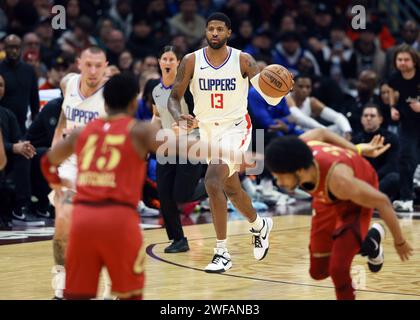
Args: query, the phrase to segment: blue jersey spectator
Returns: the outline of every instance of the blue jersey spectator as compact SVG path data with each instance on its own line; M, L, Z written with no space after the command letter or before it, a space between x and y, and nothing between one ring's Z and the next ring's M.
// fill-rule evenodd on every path
M276 136L291 135L299 135L304 132L296 128L296 125L291 120L291 114L285 99L282 99L280 103L275 106L269 105L256 90L256 89L252 87L249 92L248 97L248 109L253 122L254 128L259 129L263 129L274 134Z

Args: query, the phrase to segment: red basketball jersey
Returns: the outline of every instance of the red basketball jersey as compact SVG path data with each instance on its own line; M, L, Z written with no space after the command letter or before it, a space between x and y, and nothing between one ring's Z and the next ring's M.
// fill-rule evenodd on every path
M314 189L310 192L314 199L314 203L318 202L326 204L332 204L338 202L328 190L327 187L332 170L337 164L345 164L353 170L355 177L368 183L377 189L378 181L377 175L374 169L368 161L351 150L345 149L326 143L318 141L308 141L307 143L313 152L316 167L318 171L318 180ZM344 202L351 202L349 201L341 201ZM349 186L350 189L353 186Z
M146 173L146 161L140 158L134 147L130 132L132 126L135 121L130 117L124 116L111 119L98 119L91 122L87 125L78 138L76 145L76 150L78 170L78 174L76 187L77 191L74 201L78 203L88 202L92 203L109 202L116 202L126 204L132 207L136 208L141 197Z

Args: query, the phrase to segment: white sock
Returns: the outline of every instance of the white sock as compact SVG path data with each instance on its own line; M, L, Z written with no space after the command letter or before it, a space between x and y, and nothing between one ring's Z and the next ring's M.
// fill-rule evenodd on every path
M65 274L65 267L61 265L54 265L51 272L53 273L53 278L51 283L54 290L55 297L62 299L63 297L63 291L64 293L66 279Z
M227 249L226 247L227 243L227 239L219 240L218 238L216 241L216 248L219 249Z
M113 299L113 296L111 294L112 285L110 277L108 272L106 268L102 268L102 273L104 286L103 297L104 300L108 300Z
M251 222L251 228L255 231L260 231L263 227L264 223L263 225L263 220L257 213L257 216L254 222Z

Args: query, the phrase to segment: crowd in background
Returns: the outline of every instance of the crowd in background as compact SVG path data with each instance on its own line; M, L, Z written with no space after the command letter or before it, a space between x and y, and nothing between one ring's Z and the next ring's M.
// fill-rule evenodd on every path
M420 146L417 131L410 131L401 138L399 118L392 114L393 96L390 84L395 77L395 53L400 44L406 44L417 53L416 82L419 78L419 64L420 36L418 22L408 19L394 33L388 26L386 13L369 6L372 2L344 0L331 1L287 0L179 0L1 0L0 5L0 113L0 125L9 162L1 176L0 192L11 189L6 184L14 185L10 204L16 219L35 213L44 219L52 211L47 196L49 189L39 171L39 158L50 146L62 103L59 91L61 79L69 72L77 72L77 55L88 46L97 45L105 50L110 67L109 73L126 72L134 74L138 79L140 87L138 118L149 120L152 116L152 91L160 74L158 58L159 51L166 45L172 45L184 55L204 46L205 19L211 12L220 11L226 13L232 21L232 36L228 44L252 55L262 69L268 64L282 64L295 75L295 91L275 107L266 105L252 89L249 98L249 109L255 129L264 129L267 143L272 137L287 134L298 134L310 128L337 125L339 133L355 142L362 142L379 132L394 145L384 156L373 164L378 171L383 191L393 200L400 200L401 163L405 163L400 148L411 144L409 173L420 163ZM252 195L260 191L260 198L267 203L281 199L285 205L292 203L294 198L266 185L272 182L269 177L261 179L259 188L247 178L242 181ZM363 3L368 11L366 28L355 30L351 28L351 6ZM66 9L65 30L53 29L51 7L62 4ZM414 179L415 186L419 186L418 173L402 179ZM411 96L418 101L420 89L417 82L417 90ZM410 121L420 120L418 111Z

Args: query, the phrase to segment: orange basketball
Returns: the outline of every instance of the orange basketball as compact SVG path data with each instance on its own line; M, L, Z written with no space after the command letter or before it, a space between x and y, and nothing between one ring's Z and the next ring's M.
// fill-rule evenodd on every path
M263 93L270 97L274 98L278 98L287 95L292 88L293 84L292 74L284 67L280 65L276 64L272 64L267 66L261 71L259 79L259 85Z

